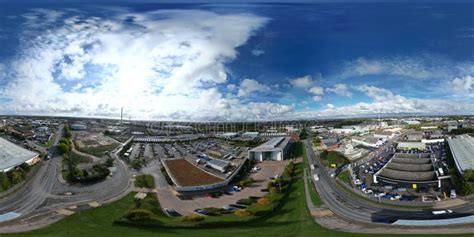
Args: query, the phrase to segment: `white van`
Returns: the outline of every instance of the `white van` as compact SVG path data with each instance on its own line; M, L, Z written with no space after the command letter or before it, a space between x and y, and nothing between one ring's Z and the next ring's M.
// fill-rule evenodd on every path
M450 193L450 197L451 199L455 199L457 197L455 189L451 189Z

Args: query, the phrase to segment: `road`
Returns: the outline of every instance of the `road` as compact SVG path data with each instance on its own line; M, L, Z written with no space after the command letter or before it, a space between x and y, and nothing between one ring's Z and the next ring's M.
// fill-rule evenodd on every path
M468 204L451 209L455 212L451 214L446 214L441 216L432 214L431 210L417 210L409 211L386 208L356 199L346 192L341 190L336 182L335 178L331 177L326 169L322 164L312 148L311 139L306 139L304 142L308 157L309 164L318 166L318 168L311 171L319 175L319 181L314 182L319 195L329 209L339 216L347 220L355 222L372 223L388 223L400 219L410 219L414 220L427 219L443 219L464 216L474 214L474 204Z
M11 211L22 215L16 219L0 223L0 233L4 230L10 231L17 224L23 223L21 220L38 214L52 212L60 208L64 208L69 206L92 201L96 201L100 203L113 200L126 194L130 189L131 184L129 172L127 166L116 156L117 150L111 154L115 160L117 170L114 175L101 182L95 184L84 186L78 186L70 185L60 182L58 178L61 172L60 163L60 155L56 148L63 131L63 125L57 131L52 148L50 150L51 159L43 161L38 171L33 178L20 189L8 196L0 200L0 215ZM73 195L63 195L69 191ZM27 223L31 226L35 223ZM21 224L18 228L21 230Z

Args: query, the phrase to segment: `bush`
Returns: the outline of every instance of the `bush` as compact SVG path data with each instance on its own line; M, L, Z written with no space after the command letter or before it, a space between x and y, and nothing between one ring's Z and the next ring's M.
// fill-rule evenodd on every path
M251 178L247 178L239 182L239 185L242 187L247 187L253 184L254 180L254 179L250 177Z
M244 198L246 199L241 199L237 201L237 204L246 205L248 206L253 204L254 202L254 200L249 198Z
M205 218L202 216L195 214L191 214L189 215L183 216L181 219L182 222L199 222L204 220Z
M134 209L128 211L125 216L126 219L135 221L142 220L146 220L150 219L152 215L151 211L143 209Z
M242 217L251 216L252 214L251 212L246 209L238 209L238 210L234 212L236 216Z
M266 205L270 204L270 201L266 198L265 197L258 199L257 202L259 205Z
M155 186L153 176L149 175L140 175L136 177L135 181L135 185L136 187L145 188L154 188Z

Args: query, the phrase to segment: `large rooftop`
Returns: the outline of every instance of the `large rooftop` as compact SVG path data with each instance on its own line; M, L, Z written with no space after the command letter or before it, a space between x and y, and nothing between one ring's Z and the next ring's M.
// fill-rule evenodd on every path
M253 151L275 151L282 150L287 145L290 140L290 138L288 137L276 137L278 138L273 138L261 145L250 150Z
M396 153L390 161L378 172L378 176L384 177L397 180L410 181L416 182L419 181L432 181L437 180L437 177L430 159L429 154L425 153L413 154L400 153Z
M6 170L13 167L20 165L25 162L37 156L38 154L36 153L23 148L22 147L8 141L3 138L0 138L0 170Z
M460 135L453 138L449 138L448 141L449 145L457 166L460 172L462 173L466 170L470 169L474 169L474 138L468 135Z

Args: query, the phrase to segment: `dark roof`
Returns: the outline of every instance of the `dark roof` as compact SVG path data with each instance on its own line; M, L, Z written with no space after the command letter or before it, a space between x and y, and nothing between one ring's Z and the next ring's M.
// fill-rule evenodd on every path
M434 171L426 172L416 172L406 171L394 170L386 168L384 168L380 174L379 175L379 176L398 180L409 181L432 181L437 180L436 174Z

